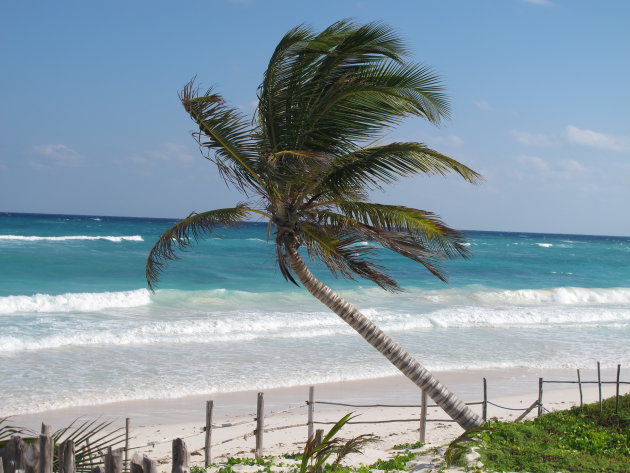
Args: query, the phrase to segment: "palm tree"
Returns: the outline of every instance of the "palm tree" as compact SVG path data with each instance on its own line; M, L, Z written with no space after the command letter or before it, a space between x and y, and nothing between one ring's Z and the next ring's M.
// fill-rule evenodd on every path
M218 226L240 222L252 214L268 219L268 235L273 233L279 268L285 279L297 285L296 278L313 296L329 307L466 429L479 426L483 421L433 377L424 367L354 307L313 276L298 249L303 248L311 259L322 261L335 276L366 278L388 291L401 291L398 283L373 259L377 248L384 247L423 265L438 278L446 280L439 264L442 259L467 256L464 235L444 224L435 214L413 208L368 202L367 192L408 175L456 173L471 183L481 177L468 167L417 142L381 143L382 134L408 116L419 116L436 125L449 114L448 103L439 78L428 67L404 61L408 51L395 31L380 23L358 25L344 19L317 33L302 24L287 33L275 48L258 91L258 105L253 121L225 103L224 98L210 90L202 93L191 80L179 94L183 106L199 129L193 135L226 181L236 186L249 200L233 207L192 214L162 234L149 254L146 269L147 282L152 290L167 260L177 259L176 250L191 246Z

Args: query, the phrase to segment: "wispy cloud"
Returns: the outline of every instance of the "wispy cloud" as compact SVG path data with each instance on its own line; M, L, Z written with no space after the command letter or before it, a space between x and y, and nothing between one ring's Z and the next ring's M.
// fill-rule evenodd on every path
M559 134L532 133L520 130L513 130L511 133L515 140L519 142L530 146L547 147L557 146L563 144L568 144L612 151L630 151L630 139L628 138L613 135L586 129L581 129L573 125L569 125Z
M463 140L458 136L453 134L440 136L431 135L422 133L418 138L425 143L430 147L446 146L453 147L457 147L463 145Z
M626 138L620 137L591 130L578 128L572 125L566 127L564 135L566 139L569 143L600 149L616 151L630 151L630 141Z
M537 133L531 133L526 131L512 130L512 136L519 142L527 145L534 146L538 146L547 147L554 146L558 144L558 140L552 135L543 134Z
M543 6L550 6L554 4L549 0L522 0L523 2L536 5Z
M189 147L184 145L173 143L165 143L161 149L157 150L149 150L142 153L132 155L129 159L132 162L138 164L149 164L158 161L164 162L169 161L190 162L197 158L191 153Z
M517 165L514 170L514 174L517 179L523 181L541 183L551 187L564 183L568 186L574 187L578 189L592 191L598 187L593 183L593 177L599 173L596 170L590 169L579 162L571 159L557 161L546 160L536 156L528 155L515 158Z
M481 110L486 111L490 111L494 110L494 109L491 104L484 100L476 100L472 103L476 106Z
M75 165L85 160L85 157L76 151L63 144L47 144L45 145L39 145L33 146L33 150L39 155L47 159L48 164L67 166L68 165Z

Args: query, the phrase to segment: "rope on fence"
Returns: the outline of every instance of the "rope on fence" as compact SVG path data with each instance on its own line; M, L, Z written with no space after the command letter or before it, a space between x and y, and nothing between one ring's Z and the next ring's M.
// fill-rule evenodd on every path
M507 410L518 411L524 411L528 409L526 408L511 408L504 406L499 405L494 403L490 401L487 401L487 403L499 408Z
M421 405L398 405L376 404L349 404L332 402L322 401L314 401L314 404L321 404L342 406L349 407L362 407L366 408L373 407L388 407L409 408L421 408ZM440 407L437 405L427 405L427 407Z
M346 422L346 425L359 424L382 424L387 423L410 422L420 422L420 419L395 419L393 420L369 421L354 421ZM454 420L450 419L426 419L427 422L455 422ZM317 421L313 424L328 425L333 425L337 422L319 422Z
M298 409L303 408L308 406L308 401L304 404L300 404L300 405L289 408L279 411L274 411L276 412L271 411L270 413L266 414L266 418L274 416L280 414L292 411Z
M322 401L314 401L314 404L319 404L334 405L348 407L366 408L377 407L407 408L421 408L423 405L400 405L378 404L351 404L341 403ZM478 402L472 402L464 403L467 405L479 405L483 404L483 400ZM430 408L436 408L441 406L434 404L430 404L425 407ZM309 401L306 401L306 406L309 406Z
M267 429L264 429L265 434L266 433L281 430L292 428L308 426L307 425L306 423L299 423L301 424L297 424L285 426L279 426Z
M255 417L251 419L235 423L226 423L219 425L214 425L213 423L212 428L215 429L226 428L238 426L243 425L257 421ZM205 432L205 428L204 426L204 430Z

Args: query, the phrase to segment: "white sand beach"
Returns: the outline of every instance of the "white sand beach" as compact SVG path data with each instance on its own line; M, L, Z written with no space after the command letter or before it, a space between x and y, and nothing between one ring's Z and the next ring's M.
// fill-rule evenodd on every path
M184 438L191 456L191 465L201 465L203 461L205 410L206 400L214 400L212 443L212 459L219 463L229 456L253 457L255 445L254 436L257 394L254 390L166 400L146 400L62 409L12 417L12 424L37 429L42 421L58 429L80 416L112 419L114 427L124 427L126 417L131 418L130 453L144 454L159 462L161 471L170 471L171 441L176 438ZM420 405L420 394L417 388L404 377L391 377L364 381L324 384L315 386L315 427L327 430L330 426L316 422L335 422L350 411L356 413L359 424L345 426L339 434L344 438L367 433L376 434L380 439L366 448L363 454L350 456L349 462L369 464L380 458L387 458L393 445L418 442L420 409L416 407L358 407L318 404L323 401L347 404L364 405L369 404ZM478 402L483 400L482 378L487 378L488 394L488 416L512 421L538 398L538 377L550 380L576 380L576 370L511 370L440 372L438 377L466 402ZM302 451L307 435L307 412L308 386L265 390L265 432L263 441L264 455L278 456ZM550 411L568 408L579 403L579 386L567 384L544 384L543 399L544 408ZM427 446L438 446L446 444L464 432L455 423L428 421L426 432ZM598 398L597 384L583 385L583 402L595 402ZM429 408L428 419L448 419L440 408ZM597 381L596 370L582 370L582 381ZM603 384L603 398L615 395L615 384ZM602 381L614 381L617 370L602 370ZM410 422L384 423L394 419L415 419ZM622 393L630 391L629 385L620 385ZM526 418L536 416L535 408ZM472 408L481 414L481 405ZM502 409L492 404L509 408L517 410ZM285 426L296 426L288 429L279 429Z

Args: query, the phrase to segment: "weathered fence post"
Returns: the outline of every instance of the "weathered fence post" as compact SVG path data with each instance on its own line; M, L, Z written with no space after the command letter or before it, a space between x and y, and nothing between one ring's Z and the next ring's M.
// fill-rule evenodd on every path
M307 427L308 425L307 439L309 439L313 436L314 430L314 386L310 386L309 389L308 412Z
M604 412L603 411L602 398L602 391L601 376L600 363L598 360L597 365L598 382L599 398L599 403L600 413Z
M427 410L427 405L428 397L425 390L421 390L421 405L420 422L419 437L419 441L424 444L426 441L426 432Z
M185 442L180 438L176 438L178 439L173 440L172 447L172 473L189 473L188 462L189 464L189 457L187 449Z
M324 430L322 429L317 429L315 433L314 442L315 446L317 446L321 444L322 442Z
M157 473L157 462L144 455L142 460L144 473Z
M91 471L91 473L106 473L106 470L104 466L102 465L96 465Z
M206 401L206 415L205 438L205 467L208 467L211 463L211 448L212 430L213 408L213 400Z
M126 418L125 425L125 437L124 454L124 458L123 467L125 471L129 471L129 462L128 455L129 445L130 423L130 418Z
M0 473L4 473L3 461L1 455L0 458Z
M141 456L140 458L140 455L136 453L132 457L129 467L130 473L144 473L143 460Z
M24 471L25 467L24 462L24 451L26 446L21 437L17 435L13 435L7 443L5 447L5 460L7 464L7 473L14 473L18 470Z
M538 410L537 415L539 418L542 414L543 410L543 406L542 402L543 398L543 378L539 378L539 387L538 406Z
M257 399L257 407L256 428L255 433L256 439L255 458L261 458L263 455L263 445L264 423L264 394L259 391Z
M620 378L620 370L621 366L619 363L617 366L616 388L615 412L616 415L618 413L619 399Z
M579 388L580 402L580 407L582 407L583 403L583 396L581 380L580 374L580 370L578 368L577 370L578 384Z
M484 423L487 421L487 381L485 377L483 379L483 394L482 415L482 419Z
M75 473L75 451L74 442L72 439L68 439L59 446L59 473Z
M108 450L105 456L105 473L122 473L123 467L123 449L118 449L114 450L110 447L108 447Z
M52 437L52 429L50 425L42 423L41 434L39 438L39 473L53 473L53 453L54 449Z

